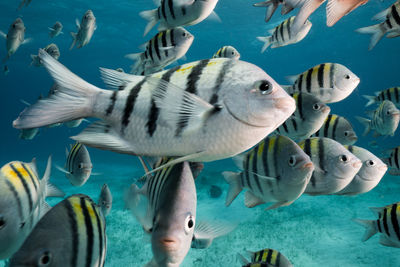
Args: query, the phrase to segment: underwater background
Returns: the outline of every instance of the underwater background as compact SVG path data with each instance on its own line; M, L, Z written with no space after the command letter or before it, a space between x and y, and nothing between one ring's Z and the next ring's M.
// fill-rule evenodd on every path
M128 72L132 61L123 57L127 54L140 52L139 47L156 33L155 28L144 38L143 31L147 22L138 15L140 11L156 8L151 0L86 1L68 0L53 1L35 0L26 8L17 11L19 1L3 0L0 4L0 29L6 33L9 26L18 16L23 19L26 29L25 38L33 38L32 42L21 46L7 63L10 72L6 75L0 74L1 101L0 106L1 166L13 160L30 162L33 157L37 157L39 172L43 175L47 156L52 155L54 165L63 166L65 161L65 148L74 142L69 137L80 132L89 123L85 122L78 128L57 127L41 129L39 135L32 140L19 140L19 131L12 127L12 122L25 107L21 99L33 104L41 94L46 95L54 82L44 68L30 67L30 54L37 54L38 50L53 42L57 44L61 53L59 61L85 80L101 88L106 88L100 78L99 67L114 69L121 67ZM377 235L366 242L361 242L365 229L353 222L352 218L375 219L368 207L379 207L400 201L400 183L397 177L386 174L378 186L370 192L355 197L341 196L302 196L290 206L264 212L264 205L249 209L243 205L243 192L228 209L224 205L228 185L224 181L220 172L237 169L230 158L205 164L204 170L196 180L198 195L198 220L224 219L239 223L238 227L228 235L216 239L210 248L203 250L190 250L181 266L240 266L235 254L246 250L255 251L265 248L273 248L280 251L296 266L400 266L400 255L397 248L380 246ZM298 74L315 65L327 62L341 63L358 75L361 81L356 90L347 98L339 103L329 104L332 113L344 116L350 120L359 137L356 145L363 147L380 156L382 151L400 145L400 138L398 132L394 137L378 138L379 148L372 148L367 144L375 138L362 136L363 127L353 116L364 116L366 100L362 97L387 88L400 85L400 39L382 39L372 51L368 51L369 36L356 33L355 29L373 24L371 17L390 6L393 2L372 0L343 18L333 27L329 28L325 25L325 5L309 17L313 25L307 37L299 43L280 48L270 49L260 55L262 44L255 36L264 36L284 19L292 15L282 16L275 14L269 23L264 22L265 9L251 6L257 1L241 0L219 0L215 10L223 22L207 20L186 29L196 37L184 60L179 60L180 64L212 57L219 48L225 45L232 45L241 53L241 59L259 66L280 84L287 84L286 76ZM152 258L151 246L141 227L128 210L124 209L123 190L144 173L137 157L89 148L95 174L82 188L72 187L64 174L53 167L51 181L69 195L76 193L84 193L97 200L102 185L107 182L113 195L113 207L107 219L108 248L105 266L142 266ZM76 30L75 18L80 19L87 9L92 9L97 21L97 28L90 43L81 49L68 50L72 40L68 32ZM64 24L63 34L53 39L49 37L48 30L57 20ZM224 193L218 198L211 198L209 192L212 185L218 185ZM0 59L6 56L5 40L0 41ZM49 199L49 203L54 206L60 199Z

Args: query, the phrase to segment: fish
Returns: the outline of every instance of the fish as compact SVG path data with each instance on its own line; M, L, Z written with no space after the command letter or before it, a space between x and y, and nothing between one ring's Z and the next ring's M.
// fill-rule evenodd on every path
M372 34L368 50L372 50L381 39L387 34L387 38L394 38L400 36L400 21L399 17L400 9L400 2L399 0L389 7L389 8L382 11L373 17L374 20L382 21L381 23L370 26L357 29L356 32L364 34Z
M289 76L286 78L294 85L284 87L287 92L291 94L298 92L307 92L312 94L319 98L322 101L326 103L333 103L341 101L351 94L360 82L360 78L346 67L337 63L324 63L313 67L299 75Z
M7 34L3 33L5 32L0 31L0 37L2 37L7 40L6 41L7 55L3 60L3 62L7 61L18 49L22 44L26 44L32 41L32 39L30 38L25 38L25 33L26 29L24 24L21 18L17 18L10 26Z
M244 256L239 253L237 255L238 260L240 261L243 266L256 267L257 265L255 264L268 264L267 267L293 267L292 263L290 262L288 258L278 251L274 249L267 248L256 252L246 251L246 253L250 257L250 261L244 257ZM262 265L258 266L262 267Z
M87 149L82 143L76 142L73 146L72 144L69 152L66 148L66 152L67 160L66 158L65 168L57 167L60 171L64 172L66 176L72 185L79 187L85 184L89 178L91 174L93 166L90 157L89 153Z
M314 133L311 137L326 137L334 140L344 145L353 145L358 139L357 135L353 128L351 124L345 117L334 114L329 114L326 119L324 123L318 131Z
M392 101L396 106L398 108L400 108L400 87L393 87L389 88L379 92L375 92L375 96L362 95L369 101L366 105L366 107L376 103L380 103L386 100Z
M301 28L296 32L292 32L292 27L295 17L293 16L284 21L273 29L269 31L270 36L262 37L257 37L258 40L264 43L264 45L261 50L261 54L270 46L272 48L281 47L297 43L304 39L310 30L312 26L311 22L307 20Z
M12 161L1 167L0 172L0 259L6 259L16 252L35 225L40 218L48 211L49 207L45 200L46 197L63 197L64 193L49 182L51 167L51 157L49 157L45 173L42 179L39 179L35 158L29 163L18 161Z
M116 71L124 73L125 71L121 68L117 68Z
M286 136L294 140L299 141L310 137L314 133L322 126L330 111L330 107L313 95L308 93L296 93L292 95L296 102L296 111L280 126L276 129L274 133Z
M299 145L310 158L314 165L315 169L307 186L305 193L313 196L318 195L322 195L333 194L340 191L350 184L354 177L362 166L361 160L351 153L339 143L331 139L322 137L315 137L307 139L300 142Z
M105 218L109 213L112 207L112 195L110 190L107 184L104 184L102 187L98 202L98 206L101 208L102 214L103 214Z
M253 4L253 6L258 7L267 7L265 18L265 22L269 22L274 13L279 6L280 5L282 5L281 14L284 15L285 15L294 9L295 8L286 4L286 1L282 0L268 0L266 1L260 2ZM303 1L299 1L299 3L301 2Z
M395 131L398 127L400 118L400 112L392 102L388 100L384 100L379 106L376 110L366 112L370 119L368 119L358 116L355 117L359 122L363 124L365 128L363 136L365 136L372 130L374 130L374 136L377 137L381 135L387 135L394 136Z
M228 227L223 225L215 227L207 223L197 222L196 217L197 195L193 176L188 162L184 161L164 168L147 177L145 184L140 189L136 184L132 184L124 197L125 203L135 217L141 224L143 228L146 232L151 234L151 240L153 257L147 266L179 266L184 259L191 247L198 248L205 248L211 245L212 240L216 237L226 234L232 230ZM166 161L172 161L172 158L162 158L155 166L164 166Z
M22 0L17 10L23 9L21 8L25 6L26 7L30 4L32 0Z
M106 223L99 207L88 196L81 194L77 194L69 197L60 202L44 215L34 228L18 251L12 256L9 263L9 267L38 266L104 266L106 255L107 246L106 229Z
M80 24L77 18L76 21L76 25L78 30L77 33L72 32L70 33L73 39L73 41L70 47L70 51L76 44L77 48L81 48L89 43L92 37L94 32L97 28L96 21L96 19L92 11L93 10L87 10L81 20Z
M240 54L233 46L222 46L213 56L213 58L229 58L239 60L241 55Z
M388 165L389 169L388 173L391 175L399 176L400 174L400 146L396 147L387 151L388 157L384 158L382 158L382 161Z
M365 193L370 191L377 186L386 172L388 168L386 164L381 160L369 151L363 148L356 146L345 146L349 151L362 161L362 166L349 185L348 185L342 190L334 194L337 195L356 195Z
M372 207L370 208L379 218L375 220L370 220L354 219L355 222L365 227L366 231L362 239L363 242L367 241L372 236L379 232L381 234L380 236L379 243L382 245L391 247L400 248L400 234L399 230L400 226L399 224L400 220L400 202L399 202L383 207Z
M132 66L131 73L137 75L146 75L161 71L167 66L184 56L190 47L194 39L193 35L182 27L176 27L178 28L169 29L158 33L151 39L143 45L145 47L145 51L141 53L131 54L124 56L135 61L137 62Z
M33 128L29 129L22 129L20 132L19 138L25 140L32 140L39 132L39 128Z
M139 15L144 19L148 21L148 23L145 28L144 37L159 21L160 23L157 31L161 31L181 26L186 26L198 24L212 14L218 20L220 20L218 16L213 11L218 1L219 0L208 0L206 1L202 0L198 1L180 0L160 0L160 6L156 9L139 12Z
M264 203L273 202L267 209L267 210L289 205L299 198L306 188L314 169L313 163L311 162L310 157L306 155L296 143L287 137L283 136L272 136L266 138L245 154L234 157L234 160L237 166L242 170L240 173L228 172L223 172L224 179L229 184L229 188L226 199L225 205L229 206L236 197L243 189L247 189L245 196L245 206L251 208Z
M57 45L53 43L47 45L44 49L48 54L57 60L59 59L60 55L60 51ZM31 65L38 67L42 66L38 55L31 55L31 59L32 59Z
M63 34L62 30L63 28L63 24L62 26L61 22L57 21L53 26L48 28L50 32L49 33L50 37L52 38L56 37L60 34Z
M86 82L68 70L59 62L42 50L39 54L44 65L56 81L60 88L55 94L26 108L12 124L17 129L37 127L87 117L96 117L104 120L93 123L80 134L71 138L81 143L90 146L122 153L146 156L169 156L179 157L174 163L185 160L197 162L205 162L234 156L252 147L283 123L295 111L295 101L269 76L255 65L242 61L223 58L202 60L177 67L145 77L126 74L112 70L102 69L103 80L111 87L118 89L123 85L125 90L106 90L100 89ZM43 110L47 110L44 117Z
M8 74L10 71L7 65L5 65L3 69L3 71L4 75L8 75Z

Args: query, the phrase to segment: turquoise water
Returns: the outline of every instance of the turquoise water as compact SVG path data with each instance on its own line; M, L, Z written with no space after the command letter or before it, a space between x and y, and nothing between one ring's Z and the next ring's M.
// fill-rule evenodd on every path
M138 46L156 33L154 29L146 38L142 37L146 21L137 16L140 11L155 8L152 1L135 0L117 1L45 1L33 0L29 7L17 11L18 1L0 1L0 29L6 33L9 26L18 16L23 18L26 28L26 38L33 38L32 42L21 47L6 64L11 71L7 76L0 74L0 87L2 94L0 109L0 117L2 141L0 159L1 165L13 160L29 161L37 156L40 172L44 172L45 162L51 153L57 165L63 166L65 159L65 147L73 142L68 137L79 133L88 123L73 129L62 127L43 129L35 139L27 141L18 139L19 132L10 125L24 107L20 100L34 103L40 94L46 95L53 82L44 68L30 67L30 54L37 54L38 49L54 41L61 50L61 62L84 79L100 87L105 87L100 78L98 67L115 68L121 67L127 72L132 61L124 58L125 54L139 52ZM266 212L263 206L250 209L243 207L243 192L228 209L223 206L227 187L220 172L236 169L232 161L227 159L206 164L204 170L196 181L198 193L198 219L228 219L240 224L231 234L215 240L210 248L203 250L190 250L182 266L241 266L236 260L236 253L246 249L254 251L269 247L279 250L290 259L294 266L400 266L400 256L397 249L380 246L376 235L365 243L360 242L364 229L352 222L352 218L374 219L368 207L384 206L400 200L400 184L397 177L386 175L375 189L368 193L356 197L326 196L315 197L303 196L290 206ZM223 22L208 21L186 28L196 37L183 63L211 57L222 45L233 45L241 54L241 59L258 65L282 85L286 83L285 76L301 73L312 66L326 62L342 63L360 77L361 83L351 95L340 103L330 104L333 113L348 117L359 135L358 145L369 149L378 155L383 150L400 144L399 136L378 139L380 149L367 147L372 136L362 137L362 126L355 120L354 115L364 116L364 106L366 102L362 95L399 85L399 53L400 39L382 39L372 51L368 51L369 36L353 32L357 28L372 25L371 17L392 4L393 2L372 0L342 19L332 29L325 26L325 5L310 16L313 26L308 36L299 44L268 50L260 55L262 44L254 37L267 35L267 31L283 21L278 10L268 25L264 21L265 9L252 7L255 1L239 0L220 0L215 10ZM103 183L107 182L114 196L114 207L107 219L108 248L106 266L142 266L151 259L151 246L138 223L124 207L122 199L123 190L133 181L144 173L135 157L89 148L94 167L93 171L101 175L93 176L82 188L73 188L63 174L54 168L51 180L68 194L84 193L96 200ZM69 50L71 42L70 31L75 31L75 18L80 18L87 9L92 9L97 19L97 28L90 43L85 48ZM48 28L58 20L64 24L64 34L52 39L48 35ZM224 191L219 199L210 199L208 191L212 184L220 186ZM5 57L5 42L1 41L0 58ZM55 199L50 201L52 205L59 201Z

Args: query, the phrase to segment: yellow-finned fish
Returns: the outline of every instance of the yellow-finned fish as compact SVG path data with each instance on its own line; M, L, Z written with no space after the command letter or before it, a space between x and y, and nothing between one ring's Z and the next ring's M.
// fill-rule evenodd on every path
M400 146L398 146L388 151L388 155L389 154L387 158L382 158L383 161L388 165L389 169L389 174L393 175L398 176L400 175Z
M244 267L293 267L292 263L281 253L279 251L272 249L268 248L256 252L246 251L250 258L250 261L248 260L243 256L239 253L238 252L237 257Z
M241 55L240 54L233 46L222 46L213 56L213 58L229 58L239 60Z
M364 97L369 101L366 105L366 107L371 105L377 103L383 102L384 100L388 100L392 102L396 105L397 108L400 108L400 87L392 87L382 91L376 92L375 91L375 96L364 95Z
M358 139L358 138L350 122L344 117L334 114L329 114L326 119L324 123L318 131L314 133L311 137L326 137L334 140L344 145L353 145Z

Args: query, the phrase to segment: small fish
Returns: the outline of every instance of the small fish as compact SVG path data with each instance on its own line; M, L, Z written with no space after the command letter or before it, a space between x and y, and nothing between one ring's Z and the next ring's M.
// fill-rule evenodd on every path
M254 267L258 266L255 264L268 264L267 267L293 267L293 266L289 260L282 254L278 251L273 249L268 248L255 252L247 251L248 256L250 257L250 261L248 260L238 252L237 257L244 267L245 266ZM264 265L260 265L260 267L262 266Z
M218 0L197 1L177 0L161 0L160 5L157 9L149 10L140 12L139 15L143 18L149 22L145 27L144 36L159 22L160 22L158 29L160 31L177 27L181 26L185 26L194 25L199 23L205 19L211 14L216 20L220 20L218 16L213 11L218 1Z
M333 103L341 101L351 94L360 82L360 78L358 77L343 65L336 63L324 63L313 67L301 74L287 77L288 80L293 84L292 86L284 87L288 93L292 94L296 92L307 92L312 94L319 98L322 101L326 103Z
M331 139L314 137L315 138L310 138L300 142L299 145L311 159L315 167L315 169L304 193L311 195L319 195L332 194L342 190L351 182L356 174L362 166L362 162L339 143Z
M281 47L297 43L304 39L310 30L312 26L311 22L307 20L301 28L296 32L292 32L292 27L295 17L293 16L284 21L276 27L268 32L272 35L265 37L257 37L258 40L264 43L261 52L262 54L271 44L271 48Z
M213 58L229 58L237 60L239 60L241 55L240 54L233 46L224 46L218 50L214 55Z
M286 136L296 141L299 141L308 138L320 128L329 114L330 108L324 103L316 97L310 94L306 93L296 93L292 95L296 102L296 110L282 125L278 127L275 133Z
M3 71L4 75L8 75L8 74L10 71L7 65L5 65Z
M397 147L392 149L388 151L388 155L389 154L387 158L382 158L383 162L384 162L388 165L389 169L389 174L392 175L399 176L400 174L400 146Z
M87 10L82 18L81 23L80 24L77 18L76 21L76 25L78 29L77 33L72 32L70 33L73 39L73 41L71 45L70 50L77 44L77 48L81 48L89 43L92 37L94 32L97 28L96 22L96 18L91 10Z
M25 6L26 7L30 4L32 0L22 0L17 10L23 9L21 8Z
M375 111L368 111L367 114L371 119L368 119L357 116L356 117L359 121L361 123L365 126L365 130L363 136L367 135L371 130L375 130L374 136L376 137L382 135L388 135L393 136L399 124L400 116L400 112L392 102L388 100L384 100Z
M55 197L63 197L64 193L49 182L51 167L51 158L49 158L43 179L39 179L35 158L31 163L27 163L19 161L13 161L6 164L0 169L0 259L7 259L18 249L38 221L47 211L49 207L45 200L46 197L54 196Z
M55 94L26 108L14 122L14 127L20 129L37 127L87 117L96 117L104 120L93 123L74 139L83 144L122 153L156 157L171 155L179 157L174 163L186 160L198 162L210 161L230 157L249 149L264 138L286 120L295 111L295 101L268 75L258 67L244 61L221 58L204 60L190 63L148 76L137 76L110 70L102 69L104 81L112 88L123 86L125 90L106 90L98 88L82 80L41 49L39 54L43 64L56 79L59 87Z
M288 13L293 10L294 7L290 6L283 0L269 0L265 1L253 4L253 6L258 7L267 7L265 18L265 22L269 22L269 21L278 7L280 6L278 5L282 5L281 13L282 15L286 15ZM301 2L303 1L299 1L299 3Z
M349 151L362 161L362 166L349 185L348 185L342 190L334 194L341 195L356 195L368 192L369 191L376 187L388 169L387 165L383 163L380 159L373 154L367 150L363 148L355 146L345 146Z
M62 26L61 22L57 21L53 26L48 28L50 30L49 34L51 38L53 38L59 35L59 34L63 34L62 30L63 28L63 24Z
M100 266L104 266L107 246L106 233L106 224L99 207L86 195L78 194L80 195L73 195L65 199L52 208L45 215L37 224L18 251L11 257L8 267L52 266L87 266L91 267Z
M366 231L362 239L363 243L364 242L377 233L381 233L379 241L380 244L386 246L400 248L400 223L400 202L399 202L383 207L374 207L370 208L379 218L375 220L368 220L354 219L355 222L358 223L366 228Z
M326 137L334 140L344 145L353 145L358 139L358 138L350 122L346 118L333 114L329 114L324 123L318 131L314 133L311 137Z
M363 96L369 101L366 105L366 107L376 103L380 103L386 100L392 101L396 106L398 108L400 108L400 87L393 87L379 92L375 92L375 96L371 96L365 95Z
M112 207L112 195L109 188L107 184L104 184L102 187L98 202L98 206L101 208L102 214L103 214L105 218L109 213Z
M372 34L371 40L369 46L369 50L372 50L375 46L386 33L388 38L394 38L400 36L400 21L399 17L400 11L400 1L398 0L391 6L387 9L382 11L373 17L374 20L382 21L381 23L366 27L357 29L356 31L363 34Z
M39 132L39 128L33 128L29 129L22 129L20 132L19 138L25 140L32 140Z
M32 39L29 38L25 39L25 33L26 29L24 24L21 18L17 18L10 26L7 35L4 32L0 31L0 36L6 39L7 56L6 57L3 61L4 62L8 60L18 49L20 45L29 43Z
M70 151L66 150L66 154L67 158L64 169L58 167L59 170L65 173L66 176L70 182L74 186L80 186L84 185L89 178L91 174L92 170L92 164L90 158L89 152L83 144L76 142L73 146L71 145Z
M137 62L132 66L131 73L138 75L148 75L162 70L167 66L184 56L190 47L194 39L193 35L182 27L179 27L159 32L149 41L143 45L145 47L145 51L141 53L131 54L124 56Z
M48 54L57 60L59 59L60 55L60 51L57 45L53 43L47 45L44 49ZM38 67L42 66L42 64L40 60L38 55L31 55L31 59L32 59L31 65Z
M287 206L294 202L305 190L314 169L313 164L310 159L295 142L284 136L271 136L262 141L246 154L234 157L235 164L243 171L239 173L227 172L222 173L229 187L225 204L229 206L236 197L243 189L247 189L245 196L245 205L250 208L265 203L274 203L266 209L273 209L283 206Z

